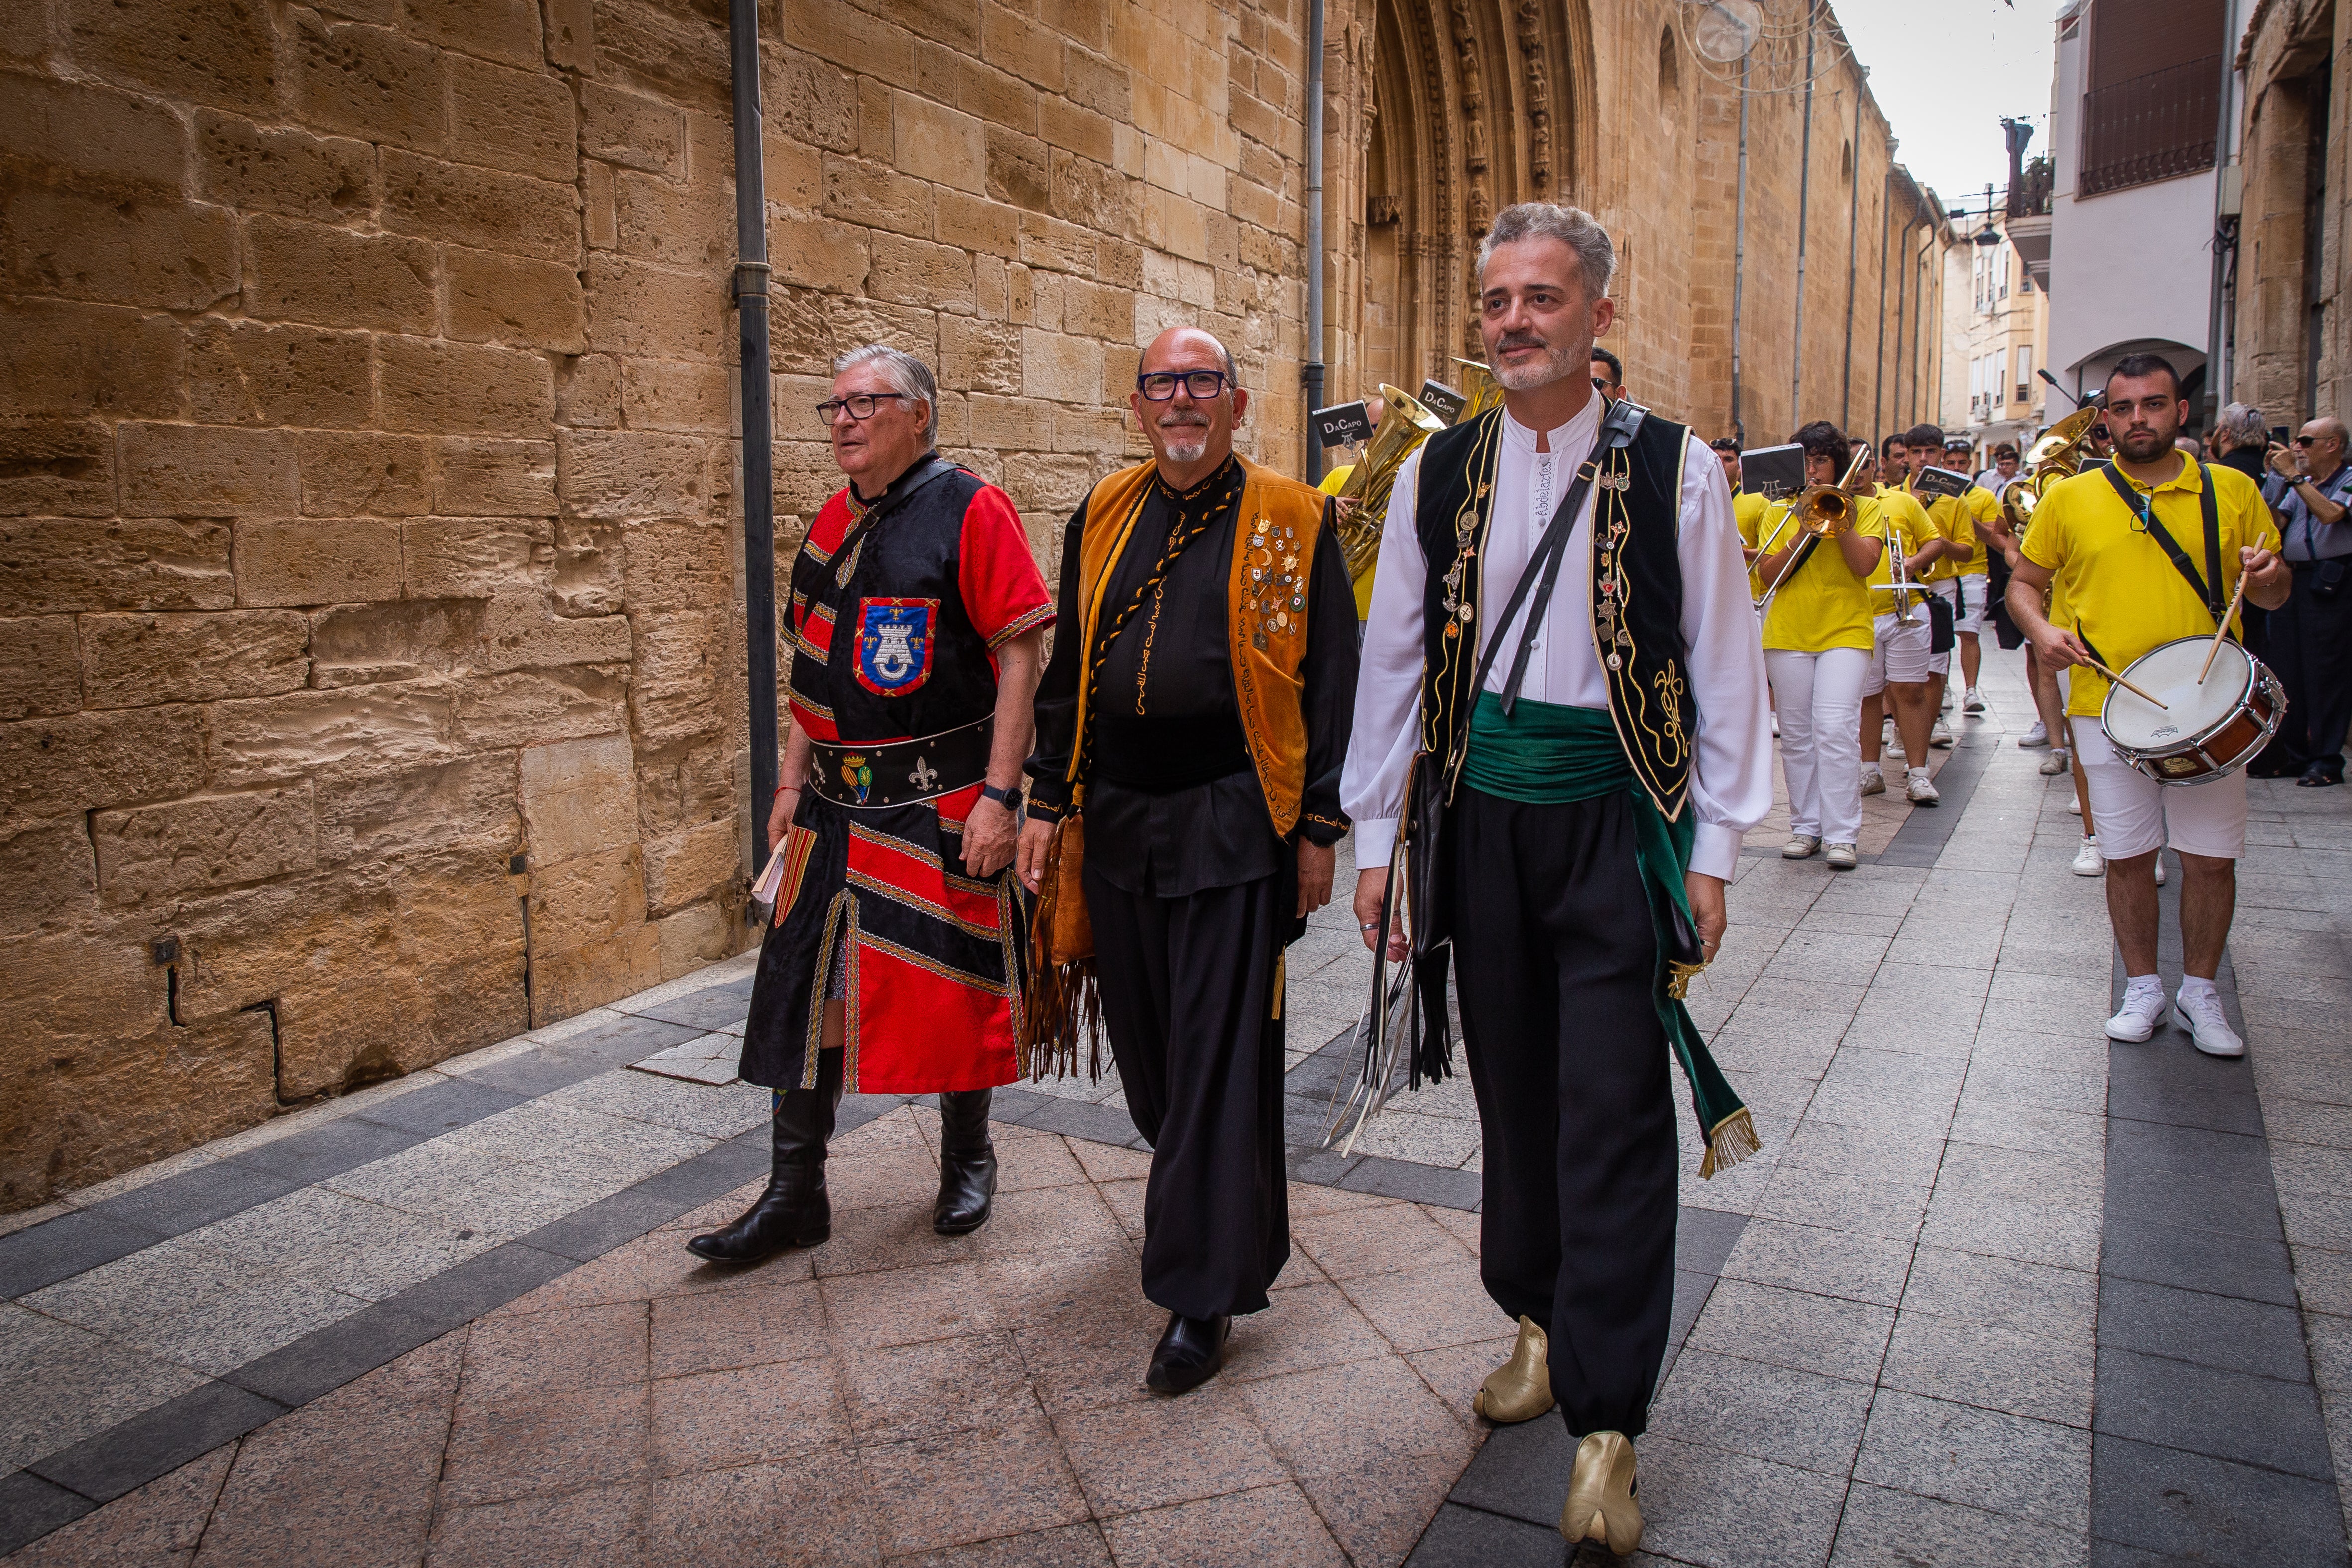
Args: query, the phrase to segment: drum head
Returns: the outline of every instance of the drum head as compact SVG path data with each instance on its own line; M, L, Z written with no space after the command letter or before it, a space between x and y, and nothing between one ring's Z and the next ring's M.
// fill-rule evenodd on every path
M2250 658L2236 643L2224 640L2215 654L2210 671L2201 683L2196 679L2212 646L2210 637L2196 637L2160 645L2123 671L2131 681L2164 702L2162 710L2117 685L2112 685L2103 710L2102 725L2116 745L2138 752L2164 752L2189 743L2223 723L2243 701L2252 674Z

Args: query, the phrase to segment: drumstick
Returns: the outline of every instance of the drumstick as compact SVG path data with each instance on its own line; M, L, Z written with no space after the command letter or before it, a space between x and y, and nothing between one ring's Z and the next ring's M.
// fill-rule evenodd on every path
M2197 679L2197 685L2201 685L2217 656L2219 647L2226 637L2231 620L2235 617L2244 599L2247 584L2247 576L2242 573L2230 609L2222 616Z
M2163 710L2168 711L2168 705L2096 660L2085 658L2084 662L2113 682Z

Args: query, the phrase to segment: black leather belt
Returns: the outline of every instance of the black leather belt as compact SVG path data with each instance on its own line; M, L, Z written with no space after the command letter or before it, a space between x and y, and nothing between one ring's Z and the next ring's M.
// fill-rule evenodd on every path
M811 741L811 789L827 800L849 809L877 809L911 805L967 788L985 780L992 743L993 714L970 724L929 737L861 745Z

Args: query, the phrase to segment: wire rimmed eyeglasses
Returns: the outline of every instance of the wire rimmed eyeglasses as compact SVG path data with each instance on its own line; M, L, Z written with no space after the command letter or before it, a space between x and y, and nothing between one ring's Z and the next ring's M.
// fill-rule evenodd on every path
M1231 382L1223 372L1202 370L1184 373L1149 373L1137 375L1137 388L1148 401L1168 401L1173 398L1180 383L1194 401L1208 401L1219 396Z
M890 400L908 401L907 395L897 393L881 394L856 394L844 398L828 399L814 405L814 410L824 423L829 426L836 422L841 412L846 408L853 421L861 422L870 417L881 403Z

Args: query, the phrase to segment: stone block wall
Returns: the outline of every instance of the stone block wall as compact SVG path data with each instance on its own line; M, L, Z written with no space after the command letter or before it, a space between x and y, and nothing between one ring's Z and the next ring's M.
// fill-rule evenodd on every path
M0 1209L17 1208L278 1112L594 1006L742 948L748 842L732 271L735 222L725 7L694 0L19 0L0 26ZM1258 388L1247 448L1297 462L1302 12L1286 7L1089 0L780 1L761 17L772 234L780 560L837 479L814 414L833 353L868 339L906 346L940 367L941 446L1009 489L1050 561L1063 520L1094 479L1142 448L1122 406L1140 344L1164 323L1198 321L1223 334Z

